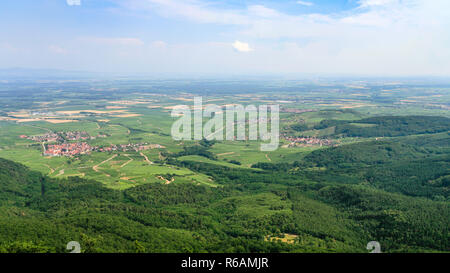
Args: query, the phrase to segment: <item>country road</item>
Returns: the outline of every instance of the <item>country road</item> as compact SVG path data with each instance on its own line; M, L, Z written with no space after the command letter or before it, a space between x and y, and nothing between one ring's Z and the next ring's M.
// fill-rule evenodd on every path
M150 165L151 165L154 163L148 159L148 157L141 152L140 151L140 155L144 157L146 162Z
M92 168L95 172L99 172L98 169L99 166L113 159L119 155L116 154L111 157L92 167Z

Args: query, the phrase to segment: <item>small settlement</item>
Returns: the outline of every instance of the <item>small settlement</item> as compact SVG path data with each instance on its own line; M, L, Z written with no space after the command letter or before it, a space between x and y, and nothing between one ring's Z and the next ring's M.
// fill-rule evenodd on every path
M118 151L122 152L129 151L134 151L136 152L151 149L155 149L166 148L163 146L158 144L140 143L118 144L116 145L112 144L109 146L92 146L88 143L83 141L106 137L108 136L102 134L95 137L90 136L87 132L70 131L68 132L60 132L54 133L54 132L36 136L31 136L21 135L20 138L42 143L43 151L43 156L65 156L70 157L78 155L88 154L94 151L101 152L107 152ZM76 141L74 142L68 142L70 141Z

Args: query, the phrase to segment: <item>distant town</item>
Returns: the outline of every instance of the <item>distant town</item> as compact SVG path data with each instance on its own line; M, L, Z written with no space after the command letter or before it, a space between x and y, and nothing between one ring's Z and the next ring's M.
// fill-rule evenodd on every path
M334 140L311 137L295 137L287 136L283 138L291 143L286 146L289 147L298 147L317 146L336 146L337 144Z
M33 136L21 135L20 138L32 140L36 142L44 142L48 143L57 142L69 141L88 140L92 140L98 138L105 138L109 136L105 134L100 134L95 137L89 135L87 132L83 131L68 131L66 132L53 132L42 135Z
M88 144L83 142L84 143L71 143L55 144L47 145L47 147L44 146L44 150L43 155L46 156L73 156L83 154L87 154L94 150L94 147L93 147Z
M70 157L78 155L89 154L94 151L101 152L109 152L116 151L120 152L133 151L137 152L152 149L162 149L166 147L158 144L142 143L116 144L118 145L111 144L110 146L92 146L86 142L66 142L69 141L92 140L98 138L104 138L109 136L104 134L100 134L95 137L90 136L87 132L81 131L82 132L74 131L69 131L67 132L48 133L43 135L33 136L21 135L20 138L27 139L42 143L43 151L43 156L65 156Z
M312 109L303 109L291 108L287 108L283 107L279 110L281 110L281 112L288 113L294 113L299 114L309 112L315 112L318 110Z

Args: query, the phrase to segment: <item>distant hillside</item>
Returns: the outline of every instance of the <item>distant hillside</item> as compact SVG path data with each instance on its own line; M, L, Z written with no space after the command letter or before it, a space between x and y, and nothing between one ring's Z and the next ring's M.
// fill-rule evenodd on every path
M38 197L44 190L43 183L44 177L39 173L29 171L25 166L0 158L0 205L12 204L17 205L22 205L27 199Z
M323 129L335 126L334 135L341 135L351 137L392 137L422 134L430 134L450 131L450 119L445 117L433 116L384 116L382 117L374 117L351 121L333 120L324 120L314 127L314 129Z
M394 141L375 141L358 143L314 151L305 157L306 162L318 167L325 167L326 171L310 172L310 178L331 181L345 181L353 183L364 181L372 185L387 191L396 192L412 196L421 196L439 200L450 200L450 186L448 182L450 175L450 155L444 152L449 144L448 136L445 143L439 137L423 137L423 138L405 139ZM413 146L406 143L421 143L421 146Z
M356 164L359 166L378 164L401 160L410 160L419 158L423 156L422 151L413 146L408 145L401 143L396 143L389 141L375 141L371 142L364 142L334 147L324 150L320 150L314 151L306 156L304 160L313 162L319 166L333 167L334 166L342 166L346 164Z
M30 171L20 164L0 159L0 253L67 252L66 244L71 241L79 241L83 252L318 252L366 252L365 245L375 238L381 243L385 252L417 252L444 251L449 249L448 239L449 209L448 202L439 202L389 193L360 185L342 185L338 182L315 182L300 173L258 171L242 168L232 168L204 163L192 163L198 172L210 175L222 185L215 188L187 183L157 184L146 184L122 191L109 189L97 182L74 177L61 180L52 179ZM448 185L447 179L439 179L430 183L436 186ZM407 155L393 148L394 156L401 157Z

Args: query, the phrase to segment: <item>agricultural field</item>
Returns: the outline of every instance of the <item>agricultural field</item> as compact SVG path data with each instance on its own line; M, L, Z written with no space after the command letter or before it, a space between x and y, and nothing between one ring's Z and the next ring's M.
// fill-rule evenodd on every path
M449 250L447 234L449 222L450 87L385 83L376 81L358 82L329 82L325 84L294 82L221 82L195 81L100 81L58 82L9 82L0 84L0 184L4 193L0 198L0 225L6 230L0 233L0 249L22 249L20 245L1 245L14 236L13 222L25 231L19 241L32 242L36 248L51 252L63 252L61 242L69 237L81 240L103 241L88 251L95 252L131 252L144 249L151 252L364 252L366 243L374 238L382 242L389 252L444 252ZM194 97L203 97L203 107L212 104L220 106L277 104L280 108L280 136L278 148L273 151L261 151L262 140L175 140L171 134L172 125L181 117L171 117L172 109L179 104L194 108ZM38 241L31 234L39 234L55 221L61 226L71 225L65 233L56 229L53 237ZM27 223L40 223L33 226L34 232L26 232ZM21 211L32 218L17 218L17 211ZM17 100L18 94L26 94L23 99ZM199 124L205 125L208 119L204 118Z

